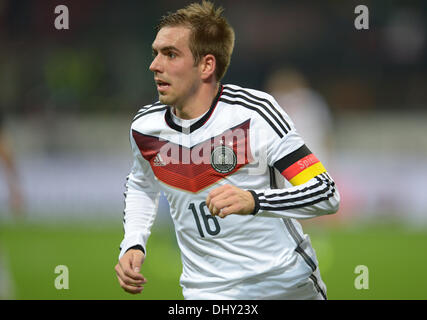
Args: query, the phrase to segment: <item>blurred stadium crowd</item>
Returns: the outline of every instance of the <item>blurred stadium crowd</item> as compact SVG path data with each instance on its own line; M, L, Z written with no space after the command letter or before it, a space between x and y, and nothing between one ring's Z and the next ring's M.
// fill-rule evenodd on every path
M422 184L427 178L427 134L426 130L427 76L427 1L364 1L369 10L369 30L356 30L354 24L356 3L352 1L228 1L218 1L236 32L236 44L230 67L224 82L271 92L290 115L314 152L318 154L335 178L342 194L342 213L333 219L343 220L381 218L400 219L414 223L427 223L427 203ZM3 131L13 152L22 193L22 209L29 219L45 217L106 217L121 218L123 187L131 159L128 138L129 122L140 107L157 100L152 74L147 70L151 60L151 44L155 36L155 26L161 16L190 2L166 0L151 1L51 0L41 1L19 0L2 0L0 4L0 105L3 116ZM9 219L11 215L6 167L0 169L0 219ZM63 3L69 8L70 30L56 30L54 26L54 7ZM167 212L167 204L163 203L161 209Z

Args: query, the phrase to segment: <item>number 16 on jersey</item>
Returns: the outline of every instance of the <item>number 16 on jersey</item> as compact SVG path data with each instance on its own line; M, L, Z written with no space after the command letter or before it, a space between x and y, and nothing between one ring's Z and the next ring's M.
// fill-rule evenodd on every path
M195 203L190 203L189 208L192 212L196 223L197 228L201 237L205 237L203 230L204 229L209 235L213 236L217 235L220 231L220 226L218 221L216 217L215 217L210 214L205 201L203 201L197 207ZM204 227L203 229L201 221L203 222ZM208 212L206 215L205 207Z

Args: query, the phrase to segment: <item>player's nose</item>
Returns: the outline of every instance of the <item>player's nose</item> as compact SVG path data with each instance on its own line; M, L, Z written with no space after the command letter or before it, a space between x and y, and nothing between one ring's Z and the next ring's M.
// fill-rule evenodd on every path
M150 66L149 65L149 70L155 73L160 72L162 72L162 69L160 59L158 54L153 60Z

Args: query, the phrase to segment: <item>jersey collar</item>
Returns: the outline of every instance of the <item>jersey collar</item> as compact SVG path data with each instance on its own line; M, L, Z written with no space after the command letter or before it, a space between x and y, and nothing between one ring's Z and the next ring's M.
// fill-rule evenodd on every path
M171 113L171 107L167 108L165 115L165 120L169 127L182 133L188 134L193 132L203 126L209 119L216 107L223 90L223 85L220 85L217 95L215 96L209 109L202 118L201 118L190 126L190 128L184 128L173 121Z

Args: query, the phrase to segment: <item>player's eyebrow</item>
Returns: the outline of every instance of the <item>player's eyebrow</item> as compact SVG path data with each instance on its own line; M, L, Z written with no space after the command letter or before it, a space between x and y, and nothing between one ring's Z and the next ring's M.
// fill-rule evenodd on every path
M177 48L173 46L166 46L161 48L159 50L160 51L163 52L174 51L178 53L181 53L181 51ZM158 50L154 48L155 47L152 47L152 52L157 54Z

